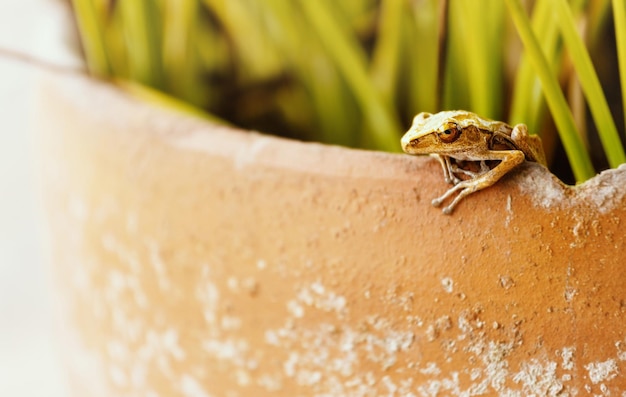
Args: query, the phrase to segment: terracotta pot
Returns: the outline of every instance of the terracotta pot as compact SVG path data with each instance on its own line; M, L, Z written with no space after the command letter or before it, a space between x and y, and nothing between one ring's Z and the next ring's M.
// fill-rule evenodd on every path
M565 187L539 165L526 164L491 188L468 197L450 217L430 205L431 199L446 190L439 165L432 159L357 150L288 140L217 126L142 103L108 85L87 79L57 76L43 84L37 119L41 133L44 185L64 354L75 396L327 396L621 395L626 388L626 253L625 248L626 168L609 171L576 188Z

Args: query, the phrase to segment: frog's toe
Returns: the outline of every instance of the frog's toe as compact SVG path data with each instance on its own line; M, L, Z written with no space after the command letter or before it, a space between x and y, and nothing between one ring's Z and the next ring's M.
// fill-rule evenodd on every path
M461 179L454 174L451 174L451 176L447 182L451 184L456 185L461 182L462 182L462 179Z
M449 206L447 206L442 209L442 213L446 215L450 215L453 211L454 207L451 205Z
M451 176L453 177L445 177L444 179L446 183L450 184L455 185L461 181L460 179L455 176Z
M444 200L443 198L439 197L440 198L436 198L431 201L432 206L437 207L441 206Z

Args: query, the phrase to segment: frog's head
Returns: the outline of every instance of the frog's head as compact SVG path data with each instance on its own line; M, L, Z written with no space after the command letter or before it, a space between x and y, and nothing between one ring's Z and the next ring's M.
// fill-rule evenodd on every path
M458 152L474 147L480 134L476 134L483 128L485 121L474 114L470 112L462 111L445 111L434 114L423 112L415 116L411 127L402 138L401 143L403 151L409 154L425 154L438 153L442 154Z

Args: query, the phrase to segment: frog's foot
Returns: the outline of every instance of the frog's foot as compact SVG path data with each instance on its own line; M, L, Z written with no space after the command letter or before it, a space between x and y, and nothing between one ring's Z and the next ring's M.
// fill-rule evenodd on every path
M442 195L432 200L431 204L435 207L440 207L443 203L445 201L452 195L459 190L465 190L468 186L467 182L471 182L471 180L466 181L462 181L457 184L448 190ZM449 205L443 208L442 212L445 214L450 214L454 208L458 204L460 193Z
M453 194L460 190L460 193L453 199L451 203L443 208L442 211L445 214L451 214L454 209L461 200L468 195L480 189L485 188L475 179L469 179L471 180L462 181L451 188L447 191L441 196L432 200L431 204L435 207L438 207L442 205L444 201L448 199Z
M456 174L455 172L451 171L450 173L450 177L447 179L446 180L447 183L454 185L456 185L462 181L464 179L459 178Z
M439 197L432 200L431 203L433 207L437 207L441 206L441 205L445 199L446 198L440 197Z

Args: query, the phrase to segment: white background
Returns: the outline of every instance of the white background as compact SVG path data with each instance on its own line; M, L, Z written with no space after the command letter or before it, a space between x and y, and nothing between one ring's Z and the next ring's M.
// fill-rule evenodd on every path
M35 173L35 157L36 135L31 128L31 106L37 74L37 68L12 60L0 51L0 396L33 397L65 397L67 393L64 375L60 365L61 349L55 344L47 269L43 260L41 237L43 228L39 213ZM67 15L59 10L60 0L0 0L0 49L12 49L56 62L72 63L65 43L63 30L68 26Z

